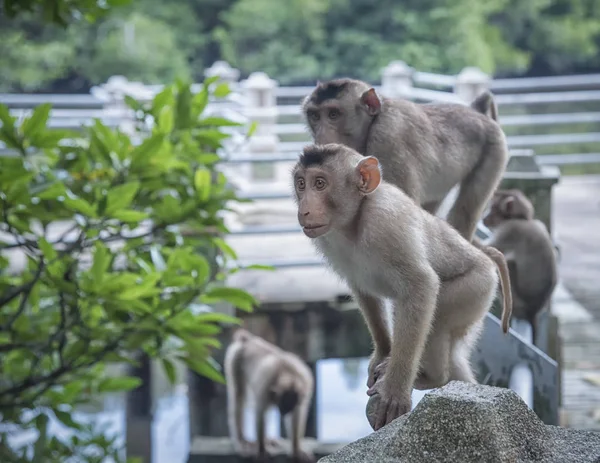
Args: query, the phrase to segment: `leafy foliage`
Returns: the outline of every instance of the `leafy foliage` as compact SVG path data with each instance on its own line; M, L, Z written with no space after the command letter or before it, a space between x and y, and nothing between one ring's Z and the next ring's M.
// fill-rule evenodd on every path
M169 2L157 0L118 1L122 5L109 16L101 14L95 22L75 21L65 30L40 23L38 15L24 11L13 21L4 20L0 13L0 90L43 89L85 91L92 85L103 83L109 74L119 74L149 83L166 81L178 73L202 81L204 69L223 58L247 75L257 70L264 71L284 84L302 84L334 76L347 75L370 80L380 79L380 68L399 58L419 70L444 73L456 73L466 66L477 66L489 73L500 75L544 75L600 71L600 3L596 0L408 0L402 1L382 0L376 4L369 0L177 0ZM83 0L54 2L35 0L20 2L5 0L14 4L67 4L76 8L101 2Z
M15 155L0 157L0 412L0 460L7 461L80 462L85 448L85 461L99 461L93 454L115 454L114 443L73 418L73 408L104 392L131 390L139 385L137 378L107 376L107 364L135 364L139 351L161 361L168 379L175 380L174 362L181 362L200 374L222 383L223 377L211 357L222 323L238 323L238 319L218 313L192 309L192 305L227 302L249 311L257 301L245 291L224 286L222 280L235 269L236 254L221 237L228 232L221 214L232 201L238 201L223 174L216 169L217 151L228 136L221 127L240 125L228 120L203 115L208 99L226 94L229 89L209 78L198 93L192 94L190 84L180 81L166 87L146 106L127 98L137 115L140 128L152 123L150 133L137 145L125 132L110 129L99 121L79 134L47 129L50 105L40 105L20 123L0 104L0 139ZM9 454L6 438L14 431L37 430L39 438L19 451L22 461ZM67 443L50 436L47 423L52 416L77 432Z

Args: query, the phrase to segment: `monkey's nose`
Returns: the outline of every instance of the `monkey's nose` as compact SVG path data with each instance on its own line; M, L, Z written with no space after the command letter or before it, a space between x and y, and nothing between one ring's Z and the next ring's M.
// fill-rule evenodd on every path
M308 216L309 215L309 211L305 211L307 212L302 212L303 217L304 216Z

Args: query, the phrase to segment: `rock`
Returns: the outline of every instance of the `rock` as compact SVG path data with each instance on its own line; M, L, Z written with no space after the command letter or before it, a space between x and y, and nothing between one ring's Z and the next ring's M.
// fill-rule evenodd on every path
M539 462L600 463L600 433L568 429L546 425L527 406L513 390L454 381L445 386L426 394L412 412L403 416L376 432L351 444L320 460L319 463L402 462L418 463L443 462L477 463L484 462ZM373 397L367 407L367 415L377 399Z

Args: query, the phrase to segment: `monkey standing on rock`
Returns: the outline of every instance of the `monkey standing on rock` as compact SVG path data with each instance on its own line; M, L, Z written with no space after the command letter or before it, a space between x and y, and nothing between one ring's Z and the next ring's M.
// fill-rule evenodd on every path
M485 91L468 106L457 104L418 104L402 99L381 98L371 86L364 82L345 78L319 83L301 106L315 144L338 143L347 145L365 156L376 156L381 164L384 180L397 186L427 211L434 214L452 187L460 183L459 194L446 220L470 242L485 207L501 179L509 156L505 136L497 121L497 110L491 93Z
M532 327L532 339L535 343L537 314L542 311L550 299L557 282L557 266L553 242L544 223L534 218L534 208L528 198L519 190L497 190L492 199L489 212L483 219L484 224L492 231L493 235L489 244L503 253L507 262L510 275L514 317L529 321Z
M239 454L245 456L256 456L262 460L269 456L267 446L272 447L276 446L276 442L267 440L265 436L265 411L275 404L284 418L288 436L291 438L293 462L315 462L313 456L301 449L300 444L304 436L309 407L313 396L314 378L308 366L295 354L287 352L244 329L238 329L233 333L232 342L226 351L224 364L227 392L228 420L230 435ZM249 395L253 396L255 403L255 421L257 437L257 445L246 441L243 432L243 412Z
M306 146L292 173L299 221L305 235L312 239L315 246L335 272L346 281L358 303L374 342L374 351L369 364L368 394L380 396L374 430L378 429L411 410L411 389L429 389L444 385L450 380L476 381L469 363L469 354L481 331L482 320L492 304L498 282L497 269L500 273L504 299L502 320L504 332L508 330L511 306L509 276L504 260L495 261L465 239L445 221L426 212L399 188L383 180L379 163L374 156L365 157L349 147L338 144ZM384 299L393 301L393 326L391 337L384 319Z

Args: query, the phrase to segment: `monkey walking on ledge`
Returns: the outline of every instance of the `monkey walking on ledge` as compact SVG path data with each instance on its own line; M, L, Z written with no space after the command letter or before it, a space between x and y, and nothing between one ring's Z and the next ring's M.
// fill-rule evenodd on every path
M508 150L504 133L497 121L497 109L491 93L486 91L467 106L456 104L417 104L404 99L381 98L371 86L365 82L344 78L321 83L303 101L302 110L315 144L339 143L350 147L365 156L376 156L382 166L384 180L395 185L430 213L435 214L447 194L455 185L460 184L458 196L446 220L468 240L479 246L478 240L473 240L477 224L493 192L499 184L508 160Z
M224 365L227 390L228 421L230 436L233 440L236 451L243 456L255 456L262 460L267 458L269 453L276 445L275 441L268 441L265 436L265 413L270 406L276 406L284 417L287 433L291 437L293 462L315 462L314 457L301 449L300 444L305 432L308 410L313 396L314 378L308 366L295 354L287 352L240 327L233 333L232 340L226 351ZM243 412L249 395L254 399L257 445L245 439L243 431Z
M492 304L497 288L499 271L504 300L502 317L503 331L507 332L511 314L510 284L506 263L499 252L500 258L495 260L470 243L445 221L426 212L399 188L383 180L378 159L372 156L365 157L349 147L338 144L306 146L292 172L299 224L333 270L346 281L358 303L374 342L374 350L369 364L368 395L379 394L381 399L377 408L375 430L411 410L411 388L428 389L441 386L452 380L476 382L468 358L481 330L483 318ZM393 302L393 324L391 336L384 318L384 298Z
M488 214L484 217L483 222L492 232L493 236L488 244L496 248L504 254L510 274L514 317L528 321L532 328L532 343L536 342L536 322L538 313L542 311L549 301L557 283L557 267L555 251L552 239L544 223L534 218L534 208L530 201L519 189L497 190L494 194Z

